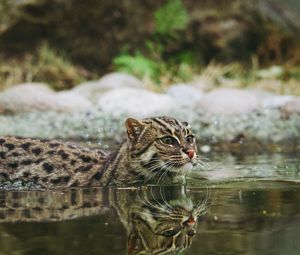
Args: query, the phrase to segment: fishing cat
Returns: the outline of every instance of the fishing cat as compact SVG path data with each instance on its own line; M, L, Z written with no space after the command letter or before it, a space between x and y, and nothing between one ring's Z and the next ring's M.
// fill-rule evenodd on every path
M77 145L65 143L60 141L17 137L0 137L0 182L7 181L31 181L44 188L51 188L49 189L73 187L117 185L124 185L151 181L159 182L178 176L183 176L199 162L197 155L197 148L195 138L188 123L180 121L174 118L164 116L138 120L131 118L127 119L125 123L127 130L128 138L116 152L108 153L101 150L84 148Z

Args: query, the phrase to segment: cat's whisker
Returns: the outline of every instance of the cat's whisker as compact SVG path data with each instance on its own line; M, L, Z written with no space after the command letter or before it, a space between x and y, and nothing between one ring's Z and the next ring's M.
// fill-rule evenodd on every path
M200 215L202 215L206 213L208 209L210 197L210 193L208 189L207 190L206 195L204 199L203 200L198 202L195 206L195 207L199 212Z
M152 197L156 203L160 205L162 207L164 207L164 204L160 203L155 197L153 193L153 189L151 187L151 193ZM161 188L160 186L160 190L161 192ZM164 199L163 202L165 202Z
M166 205L172 210L173 210L173 206L171 205L169 205L171 204L167 202L165 193L165 189L161 188L160 191L161 196Z
M157 170L160 169L161 166L158 164L156 164L146 170L142 170L136 177L137 180L140 176L146 177L145 178L144 182L146 182L153 178L157 173L153 173ZM156 161L159 162L161 165L161 161ZM158 170L157 172L159 172Z
M158 181L159 183L161 179L163 181L166 177L168 173L172 168L172 166L170 162L166 162L165 165L164 169L162 170L164 170L162 174L161 175L160 179Z
M160 176L158 180L158 183L160 183L160 182L163 178L163 177L167 172L167 166L168 165L164 164L161 170L163 171Z
M162 205L161 204L157 205L151 202L150 201L148 197L146 196L145 195L145 200L144 200L147 204L149 206L152 208L154 208L158 210L162 210ZM152 192L152 195L154 198L153 194ZM156 198L155 201L157 202Z
M199 167L204 168L206 169L210 167L210 164L206 162L201 161L203 160L198 160L198 158L196 162L197 166L201 166Z
M204 161L208 161L210 160L206 157L198 155L196 155L196 158Z

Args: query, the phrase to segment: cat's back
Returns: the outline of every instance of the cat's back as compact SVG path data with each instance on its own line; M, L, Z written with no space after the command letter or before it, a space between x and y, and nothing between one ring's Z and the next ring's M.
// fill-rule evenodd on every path
M95 149L84 148L80 146L56 140L37 139L8 136L0 137L0 181L7 180L13 181L16 180L29 180L47 188L56 187L85 186L90 184L94 178L97 180L97 176L105 163L108 156L105 152Z

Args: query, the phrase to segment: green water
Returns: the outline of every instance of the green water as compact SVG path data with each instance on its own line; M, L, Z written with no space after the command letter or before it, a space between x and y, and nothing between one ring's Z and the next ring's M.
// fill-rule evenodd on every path
M0 191L0 254L26 254L30 255L71 254L127 254L131 245L132 231L149 220L145 210L150 208L157 218L145 228L141 228L139 234L157 246L165 244L169 237L152 232L159 218L159 213L163 208L187 205L187 215L196 207L201 209L195 226L195 235L191 237L190 246L177 242L170 254L176 254L176 248L183 254L299 254L300 246L300 161L298 153L292 154L279 154L257 155L238 157L226 154L211 156L209 171L196 170L191 176L186 187L181 186L151 187L142 187L138 189L95 188L58 191ZM200 171L206 175L209 180L197 179ZM142 244L135 251L143 252ZM153 254L148 245L147 253L142 254ZM180 232L184 236L185 227ZM168 224L173 223L170 218Z

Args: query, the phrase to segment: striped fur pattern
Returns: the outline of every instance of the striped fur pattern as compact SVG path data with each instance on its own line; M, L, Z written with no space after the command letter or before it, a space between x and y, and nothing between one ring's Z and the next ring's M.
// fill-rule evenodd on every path
M205 196L199 194L199 189L196 196L190 194L181 186L175 186L169 187L163 186L152 186L145 188L141 188L133 190L106 189L100 188L68 189L63 192L59 190L46 191L0 192L0 223L15 222L51 222L71 220L82 217L101 215L106 212L109 216L108 220L116 221L120 221L126 230L127 242L127 249L122 253L133 254L175 254L186 249L191 245L197 229L197 223L201 215L205 214L209 208L210 199L208 191ZM1 234L13 239L16 237L10 233L11 225L6 224L8 228L1 228ZM13 249L14 242L9 242L10 239L2 238L3 243L11 244ZM65 231L60 232L58 229L57 235L65 235Z
M128 244L127 248L128 254L177 254L190 247L196 233L198 218L207 212L209 197L207 196L197 203L187 196L182 194L178 195L177 199L166 197L164 189L161 190L149 188L148 192L141 192L139 197L135 200L134 205L129 206L123 205L119 200L119 215L127 218L123 223L127 231L128 239ZM169 193L172 190L166 189ZM156 192L160 192L159 196Z
M95 149L90 149L54 140L47 140L13 137L0 137L0 181L31 181L45 188L54 188L77 187L101 185L124 185L145 182L162 182L175 176L183 176L198 163L196 141L188 124L170 117L157 117L140 120L129 118L125 124L127 130L128 138L116 153L108 153Z
M198 208L194 206L191 200L183 199L182 200L172 201L170 203L157 205L154 201L149 202L149 200L145 201L145 205L141 207L135 207L130 216L132 224L128 235L128 254L176 254L188 248L189 248L196 233L198 216L205 213L206 208L202 205Z

